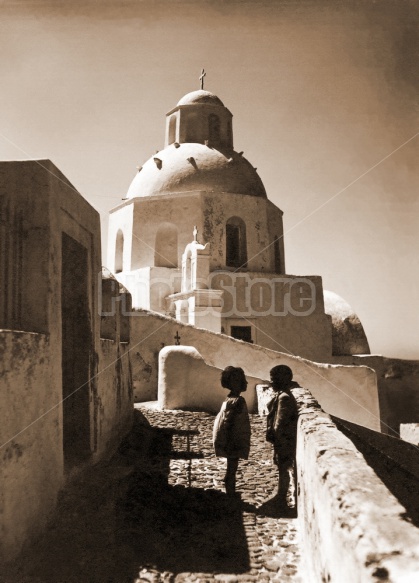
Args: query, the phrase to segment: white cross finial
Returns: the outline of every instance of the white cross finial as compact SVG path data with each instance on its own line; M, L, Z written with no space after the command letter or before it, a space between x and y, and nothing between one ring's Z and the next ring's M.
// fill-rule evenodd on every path
M200 76L199 79L201 83L201 87L200 87L202 91L204 88L204 78L206 75L205 71L204 70L203 68Z

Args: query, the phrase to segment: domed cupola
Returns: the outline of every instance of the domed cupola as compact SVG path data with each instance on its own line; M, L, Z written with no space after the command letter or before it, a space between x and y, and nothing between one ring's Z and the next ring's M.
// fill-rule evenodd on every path
M196 143L205 144L210 147L229 150L233 150L232 115L219 98L210 92L201 89L187 94L178 102L175 108L167 113L165 147L175 143Z
M186 94L166 116L166 126L165 147L154 155L140 167L128 190L127 199L160 195L166 195L197 191L214 193L219 192L248 195L267 199L267 195L262 181L253 165L243 156L243 152L236 152L233 147L232 114L218 97L209 91L204 90L201 82L201 89Z

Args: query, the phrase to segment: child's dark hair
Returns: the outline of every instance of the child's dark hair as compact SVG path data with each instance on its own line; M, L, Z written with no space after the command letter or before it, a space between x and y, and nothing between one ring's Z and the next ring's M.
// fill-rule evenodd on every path
M293 373L290 367L289 367L285 365L277 365L270 370L270 374L272 378L275 377L276 379L280 379L284 382L288 382L292 381L293 377Z
M222 371L221 376L221 384L223 388L230 389L231 387L231 382L232 378L237 376L241 373L244 377L246 375L245 374L242 368L239 367L229 366Z

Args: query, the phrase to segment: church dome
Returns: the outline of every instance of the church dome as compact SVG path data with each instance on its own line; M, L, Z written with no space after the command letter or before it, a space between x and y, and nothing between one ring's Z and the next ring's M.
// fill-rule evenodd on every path
M187 105L194 104L207 104L220 106L224 106L223 102L214 94L210 92L203 90L197 90L187 94L181 98L177 104L177 106Z
M330 315L332 319L332 354L336 356L362 354L370 354L370 350L367 338L361 322L351 307L344 299L334 292L324 290L324 302L326 314Z
M222 151L203 144L191 142L172 144L157 153L146 162L137 174L132 182L127 194L127 199L194 191L221 192L249 195L258 197L267 198L264 186L254 167L240 154L232 150Z

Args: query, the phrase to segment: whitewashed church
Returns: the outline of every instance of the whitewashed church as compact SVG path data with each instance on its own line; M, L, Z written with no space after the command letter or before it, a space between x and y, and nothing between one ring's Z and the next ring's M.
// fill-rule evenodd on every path
M286 274L282 211L269 200L256 168L239 152L234 149L232 114L216 95L202 88L184 96L166 116L165 147L156 153L139 168L123 203L110 212L107 266L132 295L134 308L141 308L172 316L182 322L257 344L275 350L287 350L310 359L326 360L333 355L369 353L368 343L361 324L348 305L337 295L323 292L321 276L295 276Z

